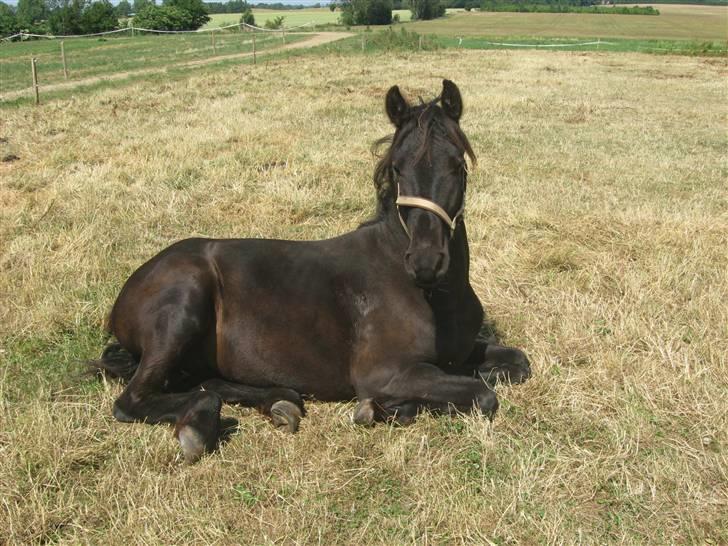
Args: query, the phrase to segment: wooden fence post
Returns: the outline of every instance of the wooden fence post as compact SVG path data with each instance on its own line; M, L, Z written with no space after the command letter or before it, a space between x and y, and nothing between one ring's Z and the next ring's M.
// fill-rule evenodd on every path
M61 41L60 44L61 53L63 69L64 77L65 80L68 80L68 75L67 66L64 47L64 41Z
M213 50L213 54L217 55L216 54L216 50L215 35L215 30L212 30L211 34L212 46Z
M253 37L252 35L253 41L252 39L253 47L253 55L254 65L258 64L257 63L256 52L256 34L254 29L252 32Z
M419 48L420 52L422 49L423 37L421 34L419 37Z
M31 64L32 78L35 97L35 104L38 105L39 103L39 94L37 74L36 59L35 57L31 57Z
M361 43L361 50L364 51L365 51L365 39L366 39L365 35L362 34Z

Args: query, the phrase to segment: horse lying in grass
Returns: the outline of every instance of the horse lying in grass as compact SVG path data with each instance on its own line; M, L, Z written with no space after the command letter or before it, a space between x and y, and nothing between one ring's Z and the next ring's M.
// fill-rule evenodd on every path
M192 462L216 447L221 432L220 411L223 402L258 408L277 426L295 432L304 413L303 396L325 401L359 400L353 420L362 425L386 420L409 424L420 411L449 412L476 409L491 417L499 407L495 393L481 375L520 383L530 375L529 361L521 350L486 343L476 338L483 321L483 309L469 282L469 249L463 216L467 178L466 154L474 163L475 155L459 124L463 105L457 85L445 79L440 98L412 107L395 86L388 91L385 101L387 113L396 130L374 173L378 199L377 216L352 232L325 241L187 239L172 245L135 270L122 289L109 316L109 331L118 339L93 366L129 382L114 404L113 416L123 422L172 423L186 461Z

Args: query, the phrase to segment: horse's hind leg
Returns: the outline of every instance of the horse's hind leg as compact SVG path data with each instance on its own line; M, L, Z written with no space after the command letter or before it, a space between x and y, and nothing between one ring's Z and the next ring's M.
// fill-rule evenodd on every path
M199 315L195 315L189 306L181 305L172 311L162 312L150 317L150 327L146 329L147 335L142 341L142 357L138 368L129 383L114 404L114 416L119 420L125 422L168 423L175 425L175 435L178 439L185 458L188 462L194 462L206 452L215 450L220 432L220 412L222 401L218 393L201 391L181 393L164 393L165 384L172 374L178 371L185 358L200 341L204 328L204 322Z
M220 413L222 401L219 395L213 392L202 391L170 394L161 392L165 374L171 367L169 361L144 357L136 373L126 388L114 404L114 416L122 422L169 423L175 426L174 433L178 440L186 461L191 463L196 461L205 453L215 449L220 433Z
M305 411L302 398L296 391L286 388L266 388L252 387L216 378L205 381L200 386L204 391L216 393L227 403L257 408L263 414L270 418L275 427L295 433L298 428L301 418L305 415Z

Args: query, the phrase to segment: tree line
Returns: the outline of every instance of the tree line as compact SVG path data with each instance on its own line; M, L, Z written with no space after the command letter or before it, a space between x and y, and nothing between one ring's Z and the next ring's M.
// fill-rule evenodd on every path
M134 26L158 30L196 30L209 21L208 12L202 0L164 0L160 6L153 0L122 0L116 7L108 0L19 0L16 8L0 1L0 36L7 36L22 32L37 34L72 35L100 33L126 27L128 23L125 19L134 13Z

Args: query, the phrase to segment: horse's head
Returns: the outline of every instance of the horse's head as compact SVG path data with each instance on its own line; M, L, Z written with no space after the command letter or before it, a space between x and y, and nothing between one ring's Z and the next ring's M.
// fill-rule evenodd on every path
M458 125L462 111L462 99L457 86L449 80L444 80L442 94L434 100L411 106L395 85L386 94L386 111L396 130L390 147L377 169L379 175L387 179L404 231L411 241L404 257L406 271L419 286L433 287L444 279L450 264L449 243L458 228L464 210L467 172L466 154L474 161L475 157L466 137Z

